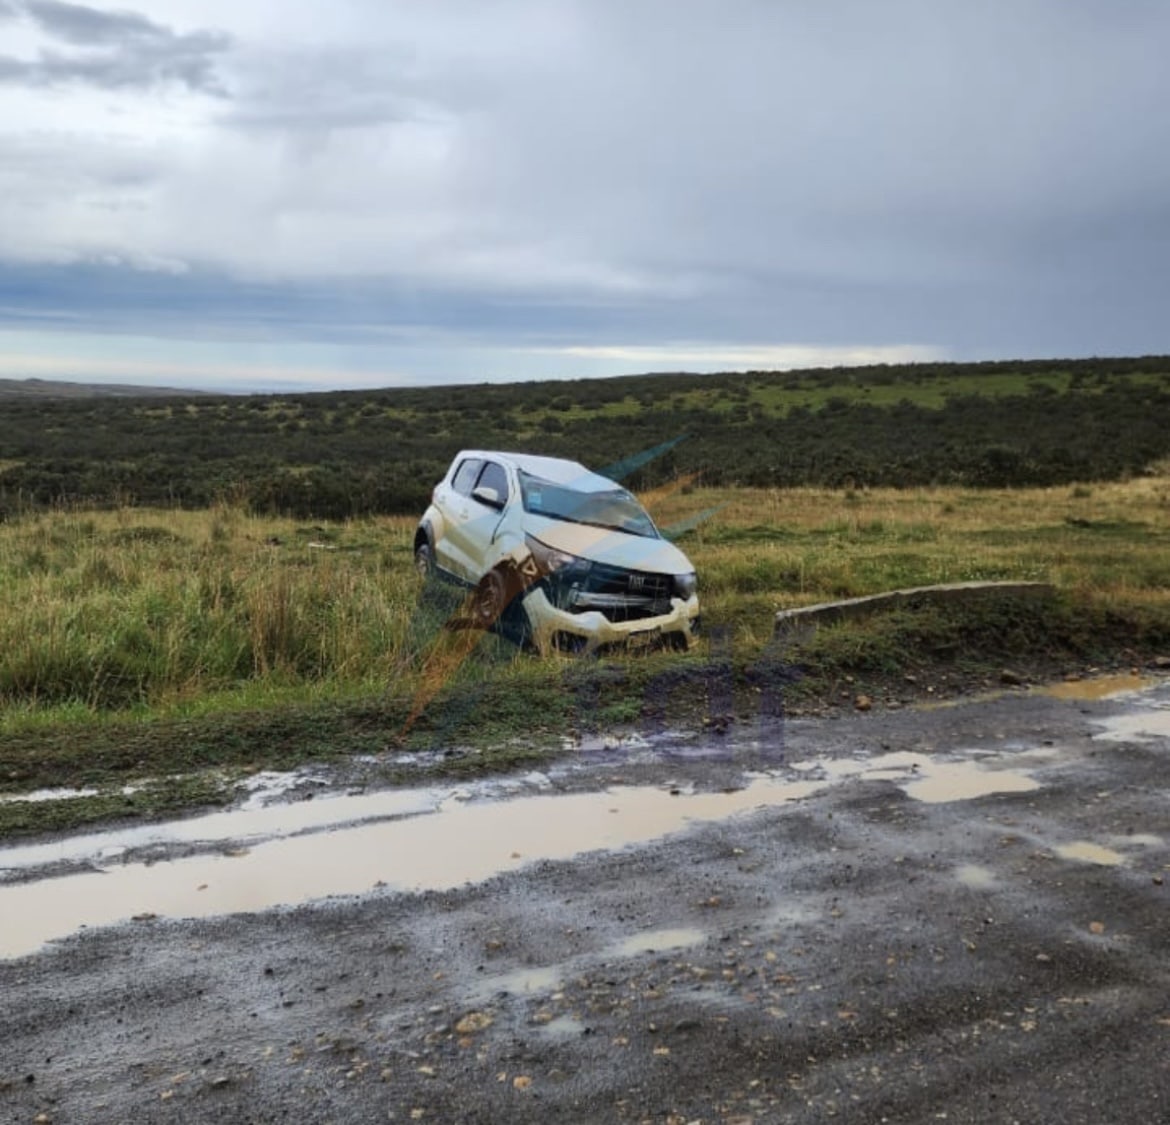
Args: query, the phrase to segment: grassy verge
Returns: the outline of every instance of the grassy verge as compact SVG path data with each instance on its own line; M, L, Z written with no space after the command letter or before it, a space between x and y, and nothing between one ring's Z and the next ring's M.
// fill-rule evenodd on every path
M648 499L664 527L713 510L682 542L699 570L708 638L695 654L539 662L486 635L431 684L448 605L421 600L410 565L411 520L388 520L321 526L254 518L240 511L75 513L32 516L0 526L0 739L0 837L130 817L156 817L229 799L240 776L259 769L368 757L388 781L500 771L544 759L569 735L626 726L716 726L752 721L762 707L797 712L848 706L862 693L880 707L925 694L958 694L996 685L1005 666L1027 679L1096 667L1141 665L1170 652L1170 477L1151 476L1124 483L1060 489L981 492L942 489L874 492L665 490ZM824 630L796 648L778 648L771 637L775 609L902 587L971 579L1044 579L1058 588L1053 600L913 609ZM96 790L91 796L31 802L3 799L59 785ZM395 764L414 750L425 768Z

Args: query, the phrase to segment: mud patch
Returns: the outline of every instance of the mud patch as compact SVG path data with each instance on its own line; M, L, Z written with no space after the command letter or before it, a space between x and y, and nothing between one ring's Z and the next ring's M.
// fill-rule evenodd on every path
M1113 742L1132 742L1148 743L1170 739L1170 707L1162 706L1155 709L1114 716L1098 720L1105 729L1094 737L1100 741Z
M560 987L564 974L564 966L551 966L547 967L525 967L514 971L485 978L478 982L472 994L477 1000L485 1000L503 995L514 996L528 996L543 995L553 991Z
M645 953L652 953L670 951L693 947L705 941L707 936L702 930L695 928L677 928L648 931L632 935L616 944L613 949L614 954L623 957L630 957Z
M1061 699L1076 701L1096 701L1147 689L1157 682L1153 678L1136 674L1119 674L1078 680L1065 681L1049 685L1042 689L1045 694Z
M1055 853L1061 858L1079 862L1108 866L1120 866L1126 862L1125 857L1120 853L1102 845L1082 840L1060 845L1054 848Z
M991 889L997 886L998 880L994 872L985 867L972 864L965 864L956 869L955 874L956 879L963 885L972 889Z

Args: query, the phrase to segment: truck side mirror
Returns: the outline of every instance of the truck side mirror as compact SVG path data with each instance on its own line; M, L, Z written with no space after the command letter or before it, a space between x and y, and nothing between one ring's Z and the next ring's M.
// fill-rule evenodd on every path
M474 489L472 493L472 498L488 506L497 510L501 510L504 506L496 489L489 486L479 486Z

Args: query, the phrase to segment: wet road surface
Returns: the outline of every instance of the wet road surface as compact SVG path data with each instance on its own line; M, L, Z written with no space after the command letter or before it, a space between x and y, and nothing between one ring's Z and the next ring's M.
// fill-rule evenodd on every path
M163 825L0 849L0 1121L553 1121L1170 1122L1170 805L1170 684L1107 699L1090 684L1055 695L1021 695L928 710L798 722L739 741L638 740L581 750L549 771L472 787L328 795L272 805L261 787L243 810Z

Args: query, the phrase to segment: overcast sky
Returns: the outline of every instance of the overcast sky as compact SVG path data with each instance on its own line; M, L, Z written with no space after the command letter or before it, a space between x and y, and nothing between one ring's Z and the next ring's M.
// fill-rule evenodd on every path
M967 359L1170 353L1170 4L1165 0L306 0L126 0L127 6L0 0L0 374L238 389L312 389L678 370L719 370L937 358Z

